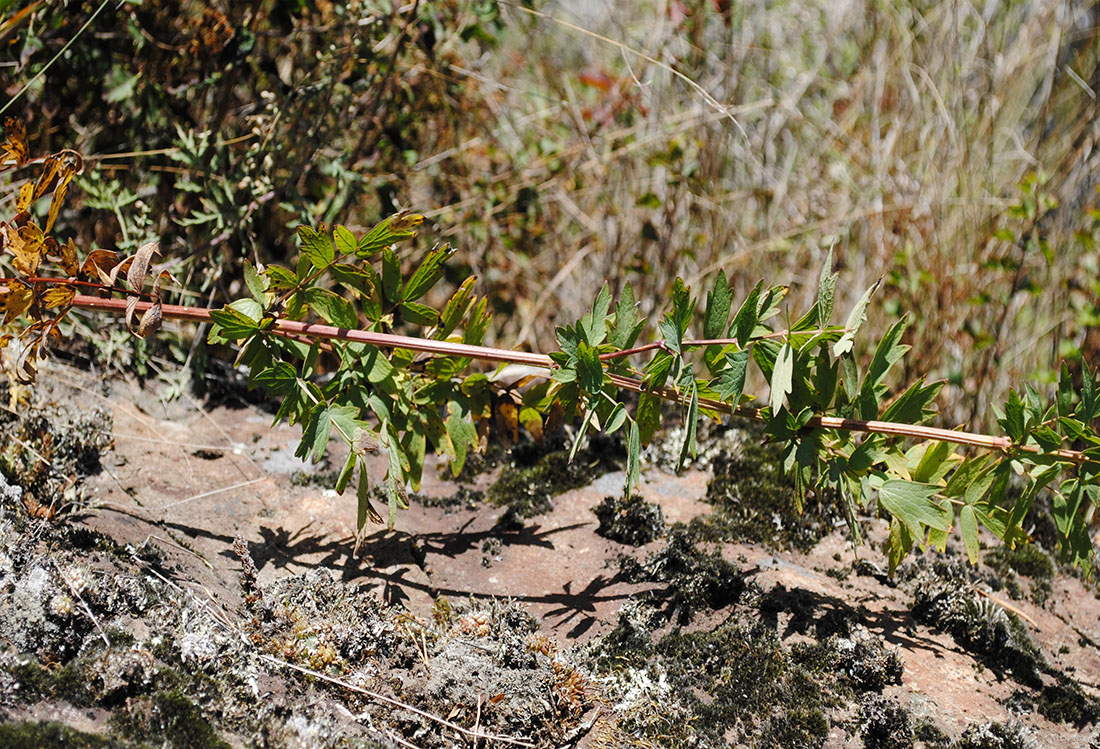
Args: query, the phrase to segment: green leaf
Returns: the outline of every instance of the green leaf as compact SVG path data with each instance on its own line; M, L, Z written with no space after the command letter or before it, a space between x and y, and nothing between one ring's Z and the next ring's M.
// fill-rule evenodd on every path
M470 419L463 415L461 407L455 402L451 400L448 404L449 415L445 424L447 433L453 446L455 456L451 463L452 475L457 476L463 468L469 449L478 447L478 437L476 429Z
M359 370L366 375L368 382L376 385L392 379L395 371L385 355L378 348L370 348L364 355Z
M1024 404L1015 389L1010 389L1009 399L1005 407L1005 416L997 421L1009 438L1015 443L1022 443L1025 437L1025 423Z
M909 350L909 346L901 344L900 340L909 323L909 317L907 313L889 328L887 332L880 341L868 369L866 376L871 384L876 387L880 384L891 367Z
M882 420L903 423L918 424L926 420L931 414L926 411L927 407L937 396L944 384L941 380L925 387L923 377L909 387L906 391L889 405L882 415Z
M591 312L584 315L580 322L580 327L584 334L584 339L593 347L598 346L605 340L607 332L606 322L611 302L611 296L609 286L605 283L596 297Z
M938 491L939 487L896 479L889 479L883 483L879 489L879 504L895 518L904 524L913 538L922 538L924 534L923 526L943 531L949 531L951 523L949 513L931 499Z
M716 339L722 337L730 311L732 303L732 292L729 288L725 274L720 271L716 277L713 289L708 295L704 321L704 339Z
M253 298L262 305L265 303L267 286L267 282L265 278L258 273L253 265L246 259L243 265L243 273L245 284Z
M863 294L851 311L845 324L845 331L841 338L833 346L833 355L838 357L852 350L855 336L866 319L866 308L872 296L882 282L880 278Z
M633 490L640 483L640 438L638 423L632 420L630 424L627 449L628 457L624 491L624 496L630 497Z
M217 334L229 340L237 340L250 337L260 330L260 326L257 321L231 307L226 307L219 310L210 310L210 317L216 323L216 327L211 329L211 338Z
M694 306L690 297L690 290L684 283L681 278L677 277L673 290L673 303L672 320L674 321L682 336L690 322L694 311Z
M360 258L367 258L401 240L408 239L415 236L415 229L423 220L423 215L402 213L383 220L369 231L358 243L356 253Z
M758 314L760 295L763 285L763 281L759 281L753 289L736 314L730 329L730 334L737 339L738 343L742 348L746 348L758 323Z
M291 289L297 286L299 279L293 272L286 268L276 265L267 265L261 274L264 277L268 280L268 288L273 291L282 291Z
M661 399L657 396L647 393L642 393L639 397L636 418L640 434L641 444L649 444L660 423L661 413Z
M833 249L831 246L825 262L822 268L819 278L819 282L817 306L817 316L820 327L828 326L833 310L836 284L839 274L832 274Z
M673 352L677 355L681 355L682 333L674 319L667 314L658 322L658 327L663 339L664 344Z
M275 360L271 365L250 374L250 382L261 387L270 393L276 395L286 395L296 388L296 373L293 367L286 362Z
M662 387L666 382L675 360L669 352L663 350L659 350L645 368L643 376L643 384L648 389L656 389Z
M1081 400L1075 412L1078 418L1087 424L1091 424L1096 415L1096 405L1097 383L1087 361L1082 361L1082 383Z
M778 355L770 380L771 391L769 398L769 404L771 408L773 417L777 414L782 407L786 397L792 390L792 378L794 367L794 352L789 343L784 343Z
M615 322L610 334L609 342L617 349L623 350L632 347L644 326L644 320L640 319L636 306L634 292L630 284L626 282L615 312Z
M625 405L620 402L615 405L611 413L605 421L604 426L604 432L609 435L614 433L626 423L627 415Z
M312 453L312 458L313 463L319 463L324 456L331 431L331 421L329 417L329 405L322 400L311 408L303 421L303 427L302 438L294 455L304 460Z
M1067 364L1063 361L1061 365L1058 385L1057 408L1057 412L1060 417L1067 417L1073 413L1072 405L1073 401L1073 386L1072 379Z
M342 255L349 255L355 253L357 248L357 242L352 232L342 225L336 225L334 232L334 243L337 254Z
M369 479L364 465L360 464L357 491L357 532L361 532L365 526L368 519L380 525L384 521L371 504Z
M385 298L392 303L402 302L402 282L400 268L400 262L392 248L385 248L382 254L382 285Z
M338 477L334 488L337 493L342 495L346 489L347 485L350 481L351 476L358 461L358 457L354 451L349 451L348 455Z
M472 293L472 287L476 281L476 277L470 276L464 281L447 302L442 313L440 328L437 338L445 338L456 329L469 309L473 300Z
M434 326L438 321L438 313L433 307L423 304L415 302L403 302L397 306L401 312L403 318L408 322L419 325L426 326Z
M327 236L308 226L303 225L298 227L297 231L301 244L301 252L315 268L322 268L331 264L335 258L335 250L331 241Z
M969 560L972 564L977 565L979 558L979 532L974 507L970 505L965 505L960 509L959 519L960 532L962 536Z
M577 354L577 373L578 381L582 389L589 394L596 395L602 390L603 378L603 369L597 350L583 340L578 343Z
M719 374L712 385L721 400L736 407L742 395L746 376L749 353L746 349L725 355L725 367Z
M697 453L696 441L698 417L698 392L696 384L692 380L688 393L689 404L685 422L685 437L681 449L678 462L677 473L682 470L689 455L694 458Z
M444 261L453 253L449 246L445 245L430 252L410 278L404 288L403 301L414 301L420 298L430 290L438 281L442 277Z
M376 276L372 271L368 271L358 266L347 264L336 263L331 266L330 273L335 280L342 285L357 292L365 297L370 297L376 293Z
M327 322L340 328L351 329L358 329L358 316L353 305L348 301L331 291L320 288L311 288L305 291L305 298L311 309Z
M927 484L937 484L950 470L955 463L952 458L953 450L953 444L946 442L934 442L926 446L917 465L913 470L910 478L917 482Z

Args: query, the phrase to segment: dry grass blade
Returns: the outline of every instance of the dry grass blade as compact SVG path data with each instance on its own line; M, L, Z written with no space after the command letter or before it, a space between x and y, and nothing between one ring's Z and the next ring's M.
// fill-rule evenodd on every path
M261 659L278 666L299 672L390 705L410 711L419 716L455 731L471 739L482 739L512 745L526 747L535 747L536 745L527 741L510 737L489 734L464 728L445 719L422 710L396 699L354 685L340 679L333 678L319 672L303 667L266 655L260 655Z

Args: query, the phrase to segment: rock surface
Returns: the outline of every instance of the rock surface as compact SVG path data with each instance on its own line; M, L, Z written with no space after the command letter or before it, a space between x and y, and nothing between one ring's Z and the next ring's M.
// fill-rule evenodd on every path
M355 499L326 490L332 467L304 465L293 457L297 435L252 404L161 399L156 391L56 367L45 371L31 415L4 415L0 453L0 746L506 746L504 739L539 746L1043 747L1100 746L1100 602L1095 585L1056 565L1039 545L1017 552L986 548L980 567L969 567L954 540L945 555L918 556L889 580L878 546L885 531L881 519L861 520L868 543L854 550L827 501L794 514L788 488L754 434L714 429L699 460L680 477L661 470L662 447L652 446L640 504L621 502L621 449L612 442L595 445L565 467L554 442L496 453L460 483L435 466L393 531L373 530L355 550Z

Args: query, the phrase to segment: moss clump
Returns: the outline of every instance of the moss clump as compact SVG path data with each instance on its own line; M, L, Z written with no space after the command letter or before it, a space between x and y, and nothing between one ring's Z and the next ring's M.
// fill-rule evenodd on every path
M131 707L125 717L117 716L113 727L122 735L129 739L142 742L154 739L178 749L229 749L230 745L221 739L209 721L198 707L178 689L158 693L150 704L142 701Z
M637 495L625 497L605 497L593 511L600 523L596 534L614 541L633 546L643 545L656 539L664 532L665 526L662 511L658 505L646 502Z
M859 721L861 733L866 749L911 749L914 735L909 713L894 700L879 696L874 696L864 702L861 706L859 714Z
M762 746L819 746L828 734L828 722L824 717L825 695L822 688L828 681L822 674L808 671L790 659L774 630L761 623L751 624L738 622L723 625L709 632L672 633L661 640L656 650L663 659L669 676L697 718L693 725L697 731L716 745L722 744L731 733L742 738L756 734Z
M1004 724L993 722L983 724L971 725L965 731L952 749L1029 749L1035 744L1028 736L1023 726L1017 723Z
M488 490L487 496L494 505L508 507L519 518L528 518L549 511L553 497L566 491L587 485L603 473L618 468L622 447L615 439L601 435L593 435L588 447L580 452L570 462L568 449L560 443L564 437L556 437L552 444L549 440L544 447L533 443L523 443L513 448L510 461L495 484Z
M0 469L12 482L23 488L25 502L46 506L60 506L66 501L73 501L75 492L79 491L80 479L99 472L101 455L111 444L111 414L101 409L72 413L56 406L29 409L21 418L6 412L0 416ZM76 490L66 496L66 489L74 486Z
M904 669L903 663L896 651L886 649L881 639L870 635L864 630L860 635L846 638L831 637L829 642L836 654L836 668L850 683L857 692L881 692L888 684L900 684Z
M692 520L691 526L698 535L711 541L760 543L775 549L795 549L806 552L833 528L834 520L839 517L836 505L823 495L808 496L800 513L798 507L798 496L792 480L782 475L779 445L762 445L750 434L737 454L720 454L713 461L713 476L708 486L707 501L715 507L712 513Z
M34 657L24 656L16 659L7 670L19 684L18 695L20 702L27 704L46 699L62 700L78 707L91 706L96 701L85 676L76 663L69 663L53 669L43 667Z
M950 737L929 718L924 718L916 722L914 729L914 737L917 741L922 743L925 749L949 749L952 745Z
M1045 717L1052 721L1072 724L1080 727L1100 720L1100 702L1086 694L1079 685L1062 674L1057 674L1055 684L1043 686L1035 703L1036 709Z
M1055 571L1054 561L1036 544L1021 544L1012 549L1004 545L991 550L985 557L986 564L1006 577L1014 572L1031 579L1031 600L1038 605L1042 605L1053 592L1052 581Z
M450 495L436 497L419 494L410 495L411 500L424 507L440 507L449 511L463 508L470 509L475 509L486 501L484 492L464 486L460 486L457 491Z
M116 746L115 742L96 735L79 731L57 722L36 722L32 723L0 723L0 745L9 749L39 749L43 747L52 747L56 749L103 749Z
M666 584L665 591L654 597L667 602L666 612L670 615L676 613L681 623L688 623L700 608L719 609L736 602L745 588L744 577L739 568L722 558L719 552L703 552L692 542L690 533L682 526L676 526L670 534L665 548L648 556L643 564L628 556L620 557L620 567L624 578L631 582L653 582Z

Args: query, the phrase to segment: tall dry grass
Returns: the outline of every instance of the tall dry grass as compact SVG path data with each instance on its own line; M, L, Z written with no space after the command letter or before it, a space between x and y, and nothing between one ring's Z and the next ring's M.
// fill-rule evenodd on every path
M657 315L677 274L701 294L713 273L723 271L742 295L759 279L791 283L791 312L801 311L830 246L842 271L839 303L847 305L879 276L886 282L869 323L873 330L906 311L911 314L912 371L947 379L948 420L989 421L988 406L1009 388L1051 370L1059 354L1097 355L1077 308L1097 301L1078 276L1096 266L1095 251L1073 239L1100 173L1096 93L1100 86L1099 6L1094 2L891 2L828 0L793 2L548 3L533 11L504 3L507 26L499 45L456 74L481 91L485 109L457 126L465 137L444 153L423 153L407 176L405 200L422 209L456 195L431 211L441 231L457 240L472 271L500 293L500 340L547 348L554 324L575 317L605 281L640 289L645 312ZM1042 189L1059 202L1036 199L1032 212L1019 185L1032 172L1050 177ZM1053 258L1028 247L1028 238L1043 238Z

